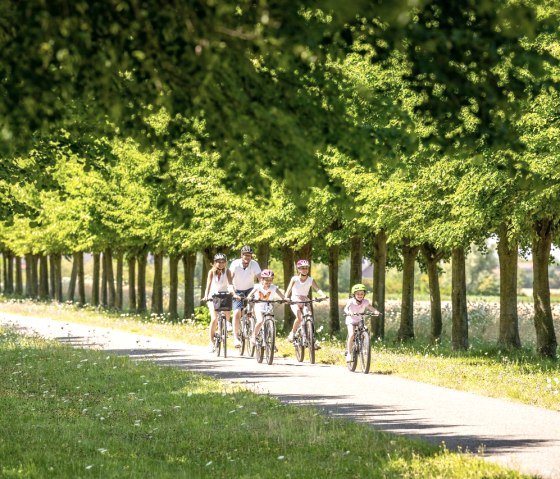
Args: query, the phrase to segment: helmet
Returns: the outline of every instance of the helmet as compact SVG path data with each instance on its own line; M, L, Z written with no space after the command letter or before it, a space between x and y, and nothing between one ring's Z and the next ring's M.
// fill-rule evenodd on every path
M244 245L241 249L241 254L248 253L252 254L253 253L253 249L249 246L248 245Z
M296 265L298 269L302 267L309 267L310 265L309 261L304 259L299 259L301 260L298 260Z
M354 284L351 289L351 293L354 294L358 291L364 291L364 293L368 290L364 284Z
M272 270L268 269L263 269L261 273L261 278L274 278L274 273Z
M223 253L216 253L214 256L214 261L221 260L227 261L227 258L225 254Z

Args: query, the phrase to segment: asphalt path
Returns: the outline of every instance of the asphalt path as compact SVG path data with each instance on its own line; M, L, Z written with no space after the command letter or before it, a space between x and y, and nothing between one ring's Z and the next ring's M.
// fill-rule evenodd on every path
M534 474L544 478L560 478L560 413L548 410L421 383L388 375L375 374L375 357L372 358L372 373L367 375L349 372L345 367L318 364L300 363L294 358L275 358L272 365L260 364L253 358L241 357L236 349L228 349L228 358L217 357L204 348L180 342L139 335L116 330L54 320L0 313L0 324L10 325L27 334L35 334L77 347L102 349L114 353L200 373L243 385L258 393L268 394L286 402L316 406L329 415L343 417L368 424L377 429L398 434L419 438L434 444L444 443L448 449L479 454L485 459L525 473Z

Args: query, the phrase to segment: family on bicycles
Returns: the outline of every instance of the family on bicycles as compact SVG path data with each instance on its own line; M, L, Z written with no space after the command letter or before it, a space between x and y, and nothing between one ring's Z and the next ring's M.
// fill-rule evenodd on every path
M226 265L227 259L224 253L216 253L212 267L208 273L206 288L202 301L207 301L211 317L209 329L210 349L215 350L215 341L218 322L218 312L211 299L226 291L232 297L233 321L232 333L235 347L240 348L242 344L240 337L244 339L240 330L241 318L243 309L247 310L247 304L252 304L255 321L250 341L254 348L266 314L273 318L272 303L285 301L289 303L295 319L287 339L294 344L298 360L303 360L303 348L308 347L311 361L314 362L314 351L321 348L315 338L311 302L328 299L315 280L309 275L310 263L305 259L298 260L296 266L298 274L292 277L284 294L273 282L274 272L269 269L262 270L253 256L253 249L249 246L242 246L240 258L233 260L228 270ZM355 349L355 332L359 325L360 339L364 334L364 325L363 318L365 314L380 315L365 297L367 288L362 283L351 286L351 296L344 307L345 321L348 332L346 346L345 358L348 363L356 360L352 353ZM319 298L312 300L308 297L312 287L317 293ZM225 320L229 323L232 311L220 309L225 315Z

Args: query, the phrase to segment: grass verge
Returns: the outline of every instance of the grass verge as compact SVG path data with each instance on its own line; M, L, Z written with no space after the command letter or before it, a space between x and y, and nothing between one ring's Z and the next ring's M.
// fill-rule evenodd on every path
M148 362L136 362L99 351L74 349L35 338L23 337L8 329L0 329L0 439L0 477L114 478L273 477L310 477L449 478L510 478L527 477L485 462L468 454L452 454L444 449L373 430L367 426L325 417L312 408L285 405L271 397L260 395L199 375L170 368L158 367Z

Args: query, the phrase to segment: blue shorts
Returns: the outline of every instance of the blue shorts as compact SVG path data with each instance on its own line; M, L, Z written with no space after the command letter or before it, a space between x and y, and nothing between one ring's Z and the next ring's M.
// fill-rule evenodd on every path
M233 299L233 304L232 306L233 310L243 309L243 302L244 301L240 300ZM250 292L251 292L253 288L249 288L251 289L243 290L235 290L236 294L242 297L247 297Z

